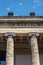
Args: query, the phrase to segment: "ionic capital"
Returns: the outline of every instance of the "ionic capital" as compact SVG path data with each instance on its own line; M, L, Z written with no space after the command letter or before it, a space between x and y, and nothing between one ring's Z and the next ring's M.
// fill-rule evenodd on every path
M30 37L34 36L38 37L39 35L39 33L37 32L31 32L28 34Z
M12 32L8 32L4 35L7 37L12 37L16 36L16 34Z

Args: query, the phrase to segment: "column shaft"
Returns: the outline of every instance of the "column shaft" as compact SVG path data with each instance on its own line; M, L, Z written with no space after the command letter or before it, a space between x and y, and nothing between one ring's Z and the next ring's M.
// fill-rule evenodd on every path
M8 36L7 41L7 47L6 58L6 65L14 65L14 41L12 37L13 36Z
M32 58L32 65L40 65L39 55L38 44L37 39L35 35L31 36L31 46Z

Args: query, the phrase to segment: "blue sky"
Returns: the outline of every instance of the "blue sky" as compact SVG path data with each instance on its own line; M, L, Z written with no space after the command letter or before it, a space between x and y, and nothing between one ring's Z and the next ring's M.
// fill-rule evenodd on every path
M7 16L7 13L10 11L14 12L14 15L17 16L28 16L31 11L35 12L37 16L43 16L43 0L0 0L0 16Z

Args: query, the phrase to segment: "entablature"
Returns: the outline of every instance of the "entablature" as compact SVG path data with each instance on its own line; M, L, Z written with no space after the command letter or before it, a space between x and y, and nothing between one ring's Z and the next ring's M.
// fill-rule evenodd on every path
M43 16L31 16L33 17L29 16L0 16L0 22L13 22L17 21L15 22L20 21L18 22L25 21L23 22L27 21L26 22L32 21L30 22L41 22L39 21L43 22Z
M19 21L17 22L0 22L0 27L3 28L3 27L10 28L33 28L31 27L35 28L34 27L38 28L39 27L43 27L43 22L22 22L24 21L20 22Z

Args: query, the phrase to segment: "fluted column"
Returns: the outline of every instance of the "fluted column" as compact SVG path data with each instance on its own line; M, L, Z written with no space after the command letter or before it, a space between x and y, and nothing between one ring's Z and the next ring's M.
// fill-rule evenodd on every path
M7 39L7 46L6 57L6 65L14 65L14 45L13 34L9 34L11 33L7 34L6 33Z
M28 35L32 38L30 40L31 44L31 48L32 58L32 65L40 65L39 53L38 46L37 36L39 36L39 34L37 33L31 33Z

